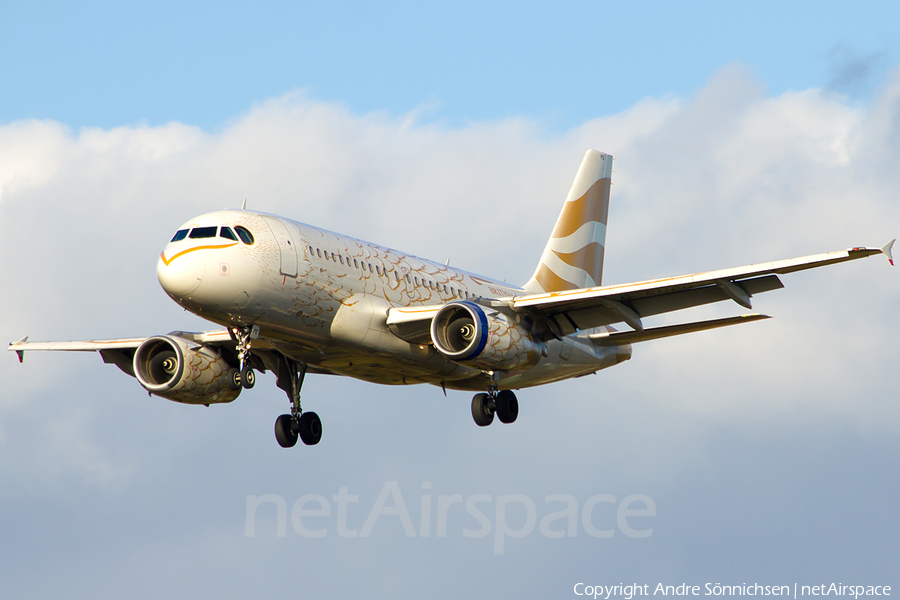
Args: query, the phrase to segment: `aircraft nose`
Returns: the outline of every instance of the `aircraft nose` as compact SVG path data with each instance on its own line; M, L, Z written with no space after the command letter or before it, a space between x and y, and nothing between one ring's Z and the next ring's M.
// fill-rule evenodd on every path
M172 297L178 299L186 297L198 288L204 277L206 266L203 252L187 252L170 256L164 251L161 255L157 265L157 274L161 287Z

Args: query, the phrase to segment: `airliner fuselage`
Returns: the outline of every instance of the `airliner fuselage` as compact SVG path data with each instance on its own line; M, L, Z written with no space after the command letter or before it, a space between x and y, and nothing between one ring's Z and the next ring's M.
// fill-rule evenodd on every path
M208 320L233 329L258 325L261 337L270 341L273 347L299 363L377 383L392 384L432 383L454 389L483 390L489 381L482 370L447 360L427 339L420 343L409 342L392 333L387 322L391 308L416 308L465 301L491 307L491 299L510 298L527 294L524 289L408 254L272 215L244 210L223 210L204 214L184 224L159 257L157 275L167 294L184 308ZM517 389L593 372L631 357L631 345L604 347L574 336L542 342L528 371L498 374L499 389Z

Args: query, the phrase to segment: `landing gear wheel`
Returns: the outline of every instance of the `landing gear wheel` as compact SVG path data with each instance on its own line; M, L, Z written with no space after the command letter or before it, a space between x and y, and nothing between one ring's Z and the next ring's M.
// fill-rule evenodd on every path
M228 377L228 385L231 390L234 391L240 390L242 388L240 371L235 368L229 370L227 377Z
M292 424L293 418L289 415L285 414L278 417L275 424L275 435L278 442L281 447L286 448L292 447L297 443L298 435L293 429Z
M255 372L249 365L245 365L240 373L240 382L242 386L246 389L250 389L254 387L255 383Z
M482 427L490 425L493 421L494 417L494 412L489 405L490 396L485 393L479 393L474 396L472 403L472 415L474 420L477 425Z
M513 423L516 419L518 415L518 404L516 396L512 391L505 390L499 392L496 397L496 412L500 421L506 424Z
M322 427L321 422L318 416L315 412L305 412L300 415L299 424L299 435L304 444L309 445L315 445L320 441L322 433Z

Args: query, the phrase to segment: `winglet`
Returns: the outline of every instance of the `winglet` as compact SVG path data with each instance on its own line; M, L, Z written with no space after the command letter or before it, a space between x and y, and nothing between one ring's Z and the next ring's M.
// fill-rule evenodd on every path
M892 248L897 239L893 239L880 250L888 259L891 265L894 266L894 263L892 255Z
M24 351L22 350L16 350L16 353L19 359L19 363L23 363L24 355ZM29 336L25 336L17 342L15 343L20 344L26 342Z

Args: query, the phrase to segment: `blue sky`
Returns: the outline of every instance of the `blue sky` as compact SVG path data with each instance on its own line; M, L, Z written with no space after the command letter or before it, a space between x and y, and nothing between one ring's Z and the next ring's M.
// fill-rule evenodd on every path
M0 0L0 340L56 340L146 336L211 328L167 299L154 274L159 253L179 225L209 210L247 205L519 284L530 276L587 147L615 155L604 283L642 280L888 242L900 232L900 48L897 4L820 2L515 4L237 3L30 3ZM385 387L337 377L309 376L302 403L323 417L321 444L283 451L271 431L288 402L269 374L230 405L195 408L148 396L135 380L90 354L0 355L0 598L249 597L280 595L344 598L568 597L577 583L814 585L833 582L900 587L895 559L900 553L900 414L897 354L899 272L880 256L784 277L785 289L753 297L754 310L774 316L762 322L635 345L633 360L591 376L518 392L521 412L514 426L472 424L469 394L422 386ZM281 537L274 503L262 506L247 536L247 497L281 497L290 511L301 498L325 499L333 513L302 521L327 535L307 539L288 517ZM360 499L349 507L348 527L361 531L380 495L393 490L402 497L417 533L410 537L399 515L384 513L366 537L341 537L335 499L343 488ZM593 537L578 514L573 537L547 535L539 523L564 507L558 496L594 506L593 528L614 530L613 538ZM491 531L479 538L479 520L459 502L450 509L445 537L436 532L439 496L481 500ZM657 515L630 517L632 529L654 529L648 538L631 538L617 521L620 504L635 496L651 499ZM740 314L743 309L724 303L646 321L656 325ZM507 501L506 525L526 535L507 535L497 553L501 497ZM429 500L430 536L417 535ZM536 520L528 530L528 500L537 508ZM568 521L555 520L548 531L558 534Z
M892 26L900 19L900 7L893 3L795 2L716 3L712 2L572 2L560 6L537 2L496 3L306 2L218 3L18 2L4 1L0 26L0 73L6 90L0 99L0 122L24 118L53 118L74 127L181 121L214 130L260 101L301 88L317 99L343 103L356 112L384 111L399 114L425 105L427 118L451 124L521 115L539 119L551 130L564 129L600 115L620 112L645 97L690 96L713 74L732 60L750 65L771 94L832 85L838 91L865 100L900 54L900 44Z

